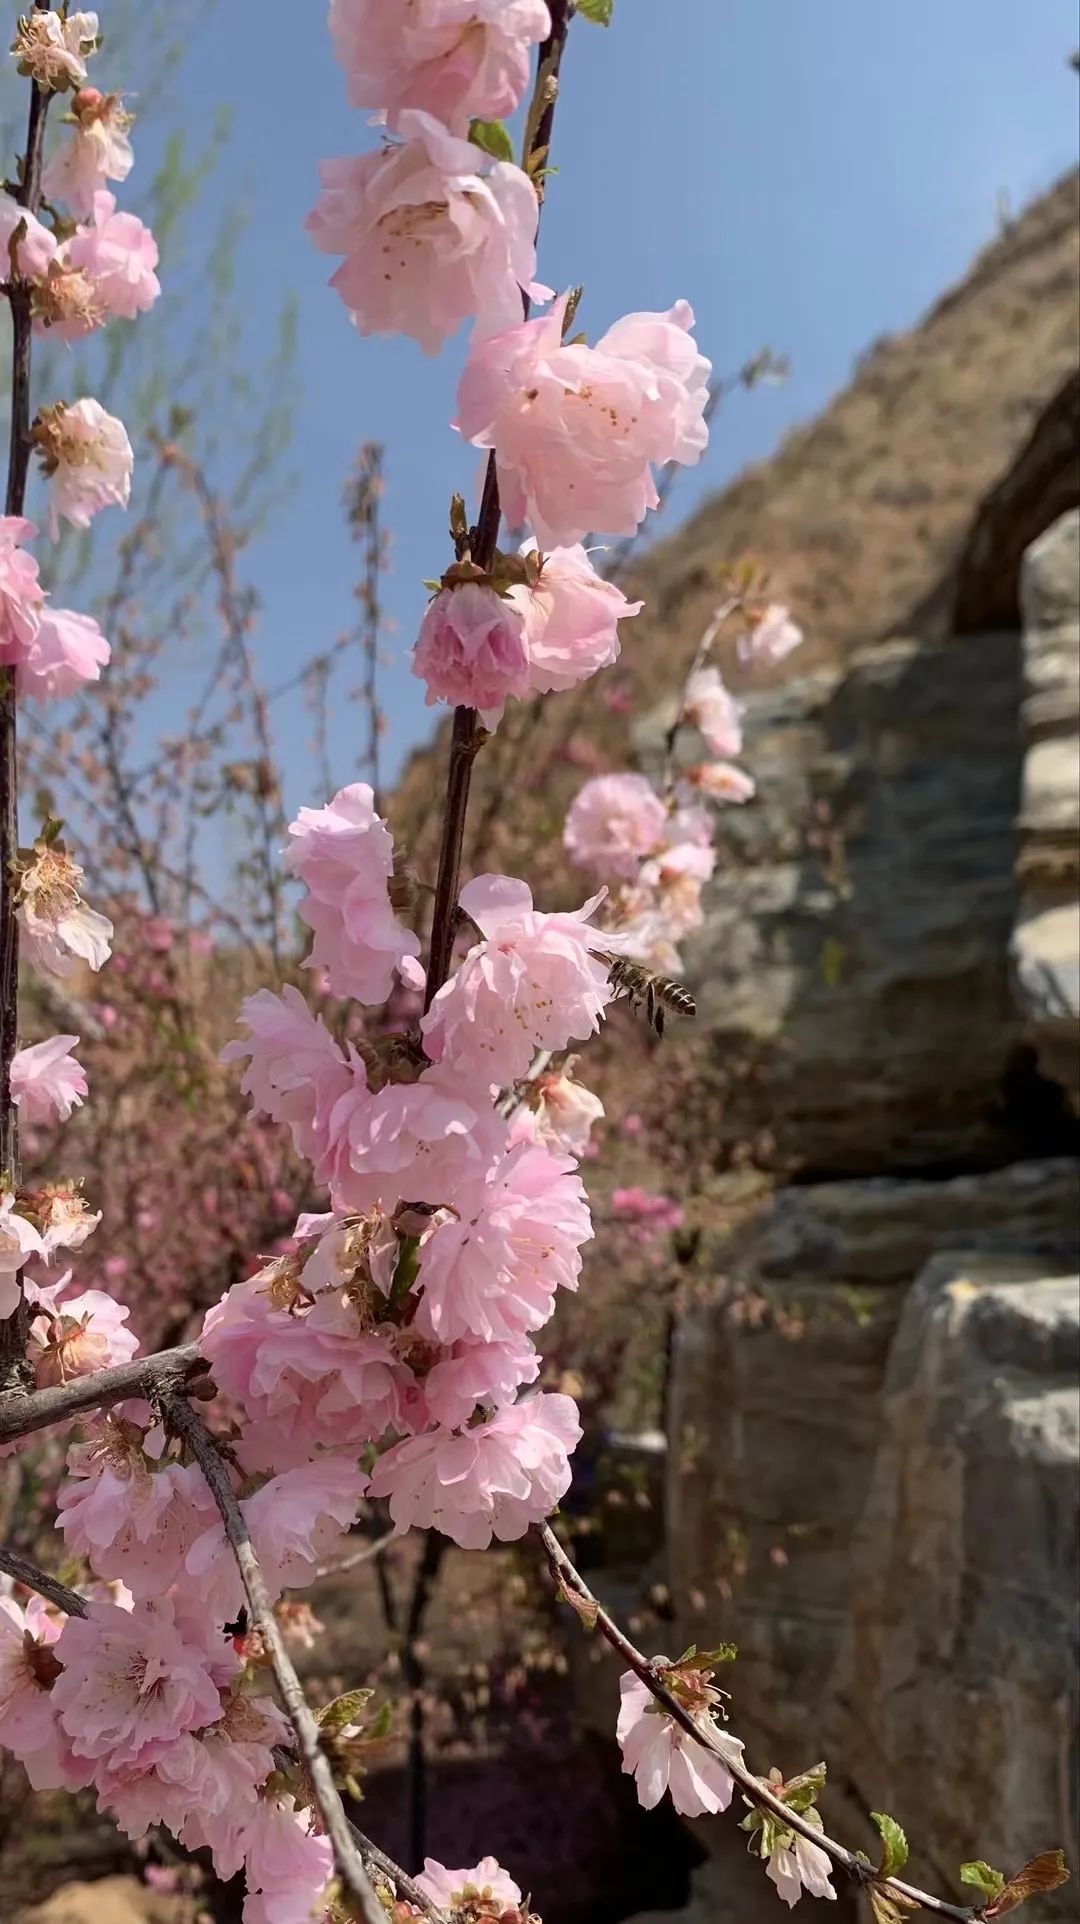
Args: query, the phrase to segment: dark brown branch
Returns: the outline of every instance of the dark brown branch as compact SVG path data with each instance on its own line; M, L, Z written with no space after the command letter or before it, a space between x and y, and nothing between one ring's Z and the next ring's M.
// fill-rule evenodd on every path
M0 1570L24 1587L33 1590L68 1616L85 1617L89 1611L86 1600L62 1583L16 1552L0 1545Z
M408 1764L409 1858L416 1867L423 1863L426 1850L428 1785L425 1734L424 1688L427 1676L418 1648L426 1614L433 1596L444 1554L448 1546L447 1539L435 1529L424 1532L424 1546L414 1579L401 1654L403 1676L410 1694L410 1730Z
M342 1884L358 1905L363 1924L386 1924L385 1912L353 1840L332 1770L321 1744L318 1724L308 1704L276 1619L269 1592L219 1446L198 1415L181 1395L162 1398L162 1409L169 1427L186 1443L198 1463L216 1503L237 1564L252 1617L262 1637L289 1721L292 1725Z
M17 671L12 667L0 670L0 1175L13 1188L19 1180L18 1114L10 1088L10 1067L18 1042L18 989L19 933L16 912L16 863L18 852ZM4 513L9 516L23 515L31 447L30 418L32 314L30 286L15 273L13 248L7 291L12 320L12 360L9 456ZM25 151L14 199L32 215L40 204L44 131L50 95L31 79ZM27 1326L26 1300L21 1295L17 1309L0 1326L0 1389L18 1381L24 1355ZM49 0L34 0L37 11L49 11Z
M881 1889L936 1916L971 1924L979 1912L949 1903L893 1877L876 1877L872 1864L809 1823L747 1769L732 1760L730 1753L710 1736L709 1727L698 1722L662 1681L651 1664L598 1602L547 1523L536 1525L557 1588L570 1592L594 1614L597 1629L674 1721L705 1749L717 1755L748 1801L824 1852L860 1889L873 1882Z
M10 1391L0 1396L0 1443L19 1438L95 1409L106 1409L129 1398L147 1398L205 1389L208 1385L208 1365L194 1342L166 1350L77 1379L71 1383L31 1392Z
M450 973L461 862L473 764L477 753L486 738L476 711L459 705L454 712L447 786L434 904L424 1005L428 1008ZM527 118L527 148L522 160L527 171L534 160L546 165L551 139L561 63L570 22L570 0L548 0L552 31L539 50L535 90ZM488 457L479 518L468 543L472 560L481 568L489 568L494 558L502 516L495 453ZM530 302L523 294L524 318L528 318ZM543 201L542 176L537 195Z
M390 1858L349 1820L349 1830L365 1862L372 1871L392 1881L396 1889L398 1898L407 1900L432 1924L445 1924L444 1913L438 1909L408 1874Z

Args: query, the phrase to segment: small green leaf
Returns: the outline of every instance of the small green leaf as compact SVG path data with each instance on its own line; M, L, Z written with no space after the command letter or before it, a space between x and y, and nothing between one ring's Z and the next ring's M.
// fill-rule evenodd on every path
M779 1793L785 1803L797 1813L804 1814L814 1805L818 1794L824 1786L827 1774L825 1762L821 1762L786 1781Z
M871 1812L872 1820L878 1829L884 1844L884 1852L881 1872L883 1876L890 1877L907 1863L909 1853L907 1841L904 1831L892 1817L882 1812Z
M614 0L577 0L576 11L583 17L594 23L606 27L611 24L614 8Z
M1002 1873L992 1868L984 1860L977 1860L962 1865L960 1871L960 1882L975 1887L991 1898L996 1897L1004 1886L1006 1880Z
M1026 1863L1020 1871L1010 1878L988 1906L984 1914L987 1919L997 1919L1017 1908L1029 1898L1057 1888L1069 1879L1070 1874L1061 1849L1043 1853Z
M512 140L504 123L500 120L487 120L474 118L469 125L469 140L483 151L499 161L513 161L515 156Z
M327 1735L337 1735L348 1726L355 1723L373 1694L372 1690L360 1688L349 1692L335 1699L318 1713L318 1720L321 1730Z

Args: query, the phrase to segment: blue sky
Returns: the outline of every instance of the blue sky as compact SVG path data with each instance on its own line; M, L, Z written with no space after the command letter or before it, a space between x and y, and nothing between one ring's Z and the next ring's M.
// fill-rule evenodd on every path
M735 369L766 341L792 359L790 384L737 397L717 424L707 458L680 482L672 511L676 519L817 410L848 379L854 357L880 333L909 326L994 233L1001 202L1015 210L1075 160L1078 81L1066 62L1076 36L1074 7L1048 0L905 0L618 0L611 31L576 24L567 57L541 251L541 277L558 286L585 282L580 324L594 337L623 311L693 301L700 345L720 371ZM425 596L422 581L446 565L445 509L452 489L471 487L477 459L450 431L461 344L428 361L413 343L362 341L326 281L333 264L310 248L301 223L315 196L319 156L357 151L375 140L363 114L349 110L318 5L250 7L223 0L201 22L177 82L207 121L224 98L233 106L229 191L251 203L238 265L252 356L260 356L286 289L300 304L293 494L245 560L263 600L258 652L272 681L348 625L356 557L340 521L340 488L362 438L386 441L394 564L386 589L394 664L384 675L391 769L432 724L406 654ZM288 803L314 799L305 714L277 708L276 724L288 774ZM335 773L349 780L358 712L343 705L334 723ZM205 237L214 219L210 201L196 217Z

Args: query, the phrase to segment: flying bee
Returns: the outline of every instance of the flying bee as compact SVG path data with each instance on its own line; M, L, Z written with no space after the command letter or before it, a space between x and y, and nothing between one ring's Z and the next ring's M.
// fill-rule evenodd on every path
M223 1625L223 1633L226 1640L239 1639L247 1636L250 1626L250 1620L246 1606L241 1606L235 1621Z
M696 1013L696 1005L693 997L681 983L662 974L651 972L635 960L600 951L597 957L608 964L610 983L618 995L625 996L632 1008L644 1011L648 1026L659 1037L664 1036L667 1014L672 1013L684 1017L693 1017Z

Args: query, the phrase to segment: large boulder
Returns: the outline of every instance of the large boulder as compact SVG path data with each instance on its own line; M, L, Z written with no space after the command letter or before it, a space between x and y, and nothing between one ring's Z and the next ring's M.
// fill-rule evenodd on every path
M896 1814L914 1841L916 1862L929 1874L947 1879L960 1860L982 1856L1012 1870L1043 1849L1070 1846L1076 1834L1077 1487L1080 1470L1080 1277L1049 1275L1038 1259L975 1251L932 1258L906 1297L881 1400L878 1444L864 1512L853 1542L848 1627L831 1696L836 1745L859 1804ZM1030 1911L1031 1919L1077 1917L1076 1886Z
M697 1034L707 1033L701 1077L720 1086L716 1128L721 1156L768 1127L771 1143L758 1159L807 1176L988 1165L1049 1143L1023 1140L1030 1118L1009 1084L1024 1025L1011 991L1008 952L1016 912L1014 862L1021 773L1019 636L1000 632L935 645L901 637L867 647L841 668L824 669L749 699L747 752L759 786L756 806L724 815L722 854L701 933L686 945L687 974L699 1006ZM668 716L662 709L638 735L644 765L651 766Z
M1061 1085L1074 1112L1080 1102L1080 510L1073 510L1056 520L1026 552L1022 574L1024 696L1021 715L1024 750L1017 872L1020 893L1012 949L1019 1008L1041 1072Z
M875 1474L890 1353L914 1280L937 1252L963 1245L998 1260L1012 1256L1051 1275L1076 1266L1078 1201L1075 1164L1062 1158L942 1181L887 1178L788 1187L727 1242L705 1242L696 1257L703 1287L693 1290L674 1333L669 1399L668 1548L678 1647L734 1639L741 1653L733 1676L739 1731L759 1765L793 1771L816 1760L829 1727L836 1669L850 1633L859 1533Z

